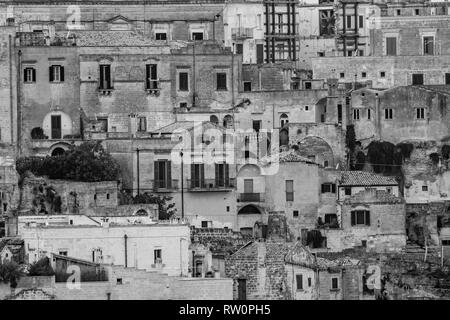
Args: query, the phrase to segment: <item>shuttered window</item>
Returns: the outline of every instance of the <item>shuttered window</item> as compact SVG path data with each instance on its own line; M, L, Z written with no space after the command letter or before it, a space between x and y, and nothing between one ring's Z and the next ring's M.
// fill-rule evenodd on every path
M64 80L64 67L59 65L53 65L49 67L49 81L52 82L63 82Z
M171 161L165 160L158 160L154 162L154 188L158 189L159 188L171 188Z
M24 81L25 83L29 83L36 82L36 69L31 67L28 67L24 69Z
M216 74L217 82L217 90L227 90L227 77L226 73L218 73Z
M359 225L363 225L370 226L370 212L366 210L357 210L351 212L351 225L354 226Z
M110 65L100 65L100 89L111 89L111 69Z
M179 75L179 91L188 91L188 73L186 72L180 72Z
M149 89L157 89L157 65L155 64L147 64L146 67L146 88Z
M336 193L336 185L332 183L323 183L321 187L321 192L324 193Z
M386 55L397 55L397 38L395 37L387 37L386 40Z
M219 187L227 187L230 185L229 172L229 165L224 163L220 164L215 164L215 185Z
M301 274L297 274L296 277L296 286L297 290L303 290L303 275Z
M294 201L294 195L293 184L293 180L286 180L285 185L286 183L286 201Z

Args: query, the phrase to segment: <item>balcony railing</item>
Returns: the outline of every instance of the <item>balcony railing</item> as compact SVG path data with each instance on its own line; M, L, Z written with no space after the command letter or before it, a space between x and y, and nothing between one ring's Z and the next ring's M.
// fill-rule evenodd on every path
M264 193L241 193L239 194L238 195L238 200L241 202L263 202L264 200Z
M246 28L240 27L242 28L233 28L231 29L232 37L233 40L245 39L249 39L253 38L253 28Z
M180 187L179 186L178 180L153 180L153 190L157 192L169 192L172 190L176 190Z
M218 179L220 180L212 179L197 180L193 179L187 179L187 189L191 191L213 191L230 190L234 188L235 188L236 184L235 183L235 179Z
M19 42L20 46L76 46L76 38L67 38L59 36L55 36L51 38L43 33L33 32L20 32L18 34Z

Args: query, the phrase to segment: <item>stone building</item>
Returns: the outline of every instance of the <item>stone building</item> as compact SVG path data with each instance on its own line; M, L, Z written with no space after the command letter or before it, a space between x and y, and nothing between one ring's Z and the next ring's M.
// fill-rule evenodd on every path
M186 224L178 223L162 223L131 224L122 222L116 224L104 223L100 225L87 225L82 223L78 225L70 225L25 226L22 231L22 237L25 243L25 253L30 263L36 261L44 255L56 253L95 262L97 256L101 256L101 261L127 267L133 267L148 270L160 271L169 275L188 275L188 249L190 238L189 228Z

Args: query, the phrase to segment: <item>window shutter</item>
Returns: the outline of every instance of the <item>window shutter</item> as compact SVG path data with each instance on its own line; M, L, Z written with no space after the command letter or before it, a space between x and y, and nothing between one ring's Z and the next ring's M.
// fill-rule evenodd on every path
M215 185L218 186L220 185L220 178L219 173L220 175L219 167L220 165L216 163L215 166Z
M326 192L325 187L326 187L325 184L322 184L321 187L321 193L325 193Z
M60 80L61 82L64 81L64 67L62 66L60 66Z
M154 187L155 189L159 187L159 180L158 182L159 176L159 168L158 163L159 165L158 161L154 161Z
M336 193L336 184L332 184L332 193Z
M368 226L370 226L370 213L369 211L365 211L365 224Z
M200 186L203 187L204 187L205 183L204 178L204 164L201 164L200 167Z
M105 66L100 65L100 89L101 87L103 90L104 86L103 88L104 84L104 72L105 72L104 68Z
M230 185L229 172L229 166L228 164L224 164L225 170L225 186L229 186Z
M195 172L195 164L191 163L191 188L194 188L195 186L196 177Z
M166 163L167 169L166 167L167 171L167 188L171 188L172 187L171 184L171 161L167 161Z
M150 89L150 76L151 78L150 71L150 66L148 63L146 66L146 88L149 89Z
M351 224L353 227L356 223L356 213L357 212L353 211L351 213Z
M36 69L34 68L32 68L32 82L35 82L36 80Z
M50 66L49 69L49 81L52 82L54 81L53 68L53 66Z
M158 79L157 78L157 66L158 65L155 64L151 65L151 78L154 80Z
M111 87L111 72L110 65L107 65L105 70L106 70L105 78L106 82L106 89L110 89Z
M27 82L28 78L27 80L27 68L24 68L23 73L23 78L24 82Z

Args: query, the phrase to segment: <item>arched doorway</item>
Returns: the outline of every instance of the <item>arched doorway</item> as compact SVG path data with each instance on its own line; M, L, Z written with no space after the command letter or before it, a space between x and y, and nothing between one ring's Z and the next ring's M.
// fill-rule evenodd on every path
M287 114L283 113L282 115L281 113L280 120L280 126L281 128L285 126L289 121L288 116Z
M226 128L233 128L233 117L230 115L226 115L223 120L223 126Z
M65 154L65 150L64 149L60 147L56 147L51 153L51 156L60 156L64 154Z
M211 115L210 118L210 122L215 124L217 125L219 124L219 120L217 116L213 115Z
M261 214L261 212L256 206L252 205L247 205L243 207L238 211L238 214Z

